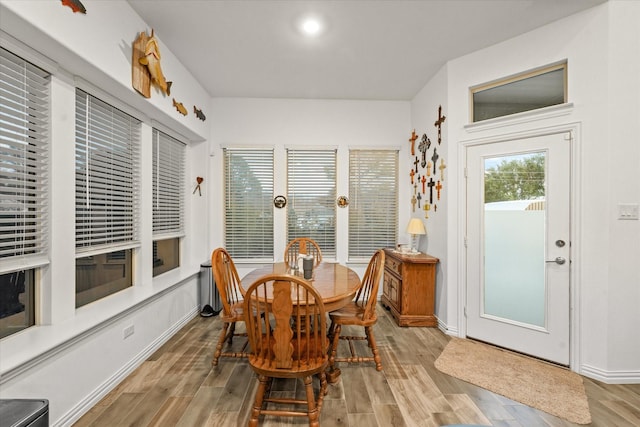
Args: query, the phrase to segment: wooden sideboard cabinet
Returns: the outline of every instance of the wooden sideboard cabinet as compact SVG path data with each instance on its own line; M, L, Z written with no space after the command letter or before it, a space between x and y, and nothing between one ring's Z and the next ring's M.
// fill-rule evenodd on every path
M385 263L383 283L383 294L381 298L381 304L390 311L399 326L437 326L437 320L434 314L435 298L435 288L436 266L439 259L423 253L412 255L406 255L391 249L385 249Z

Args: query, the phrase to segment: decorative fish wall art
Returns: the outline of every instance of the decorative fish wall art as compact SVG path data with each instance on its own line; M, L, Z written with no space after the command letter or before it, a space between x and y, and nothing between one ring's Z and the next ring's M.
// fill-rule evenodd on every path
M162 71L160 62L161 58L158 42L154 35L154 30L152 29L151 34L146 43L144 50L143 56L139 59L139 63L146 66L151 76L151 79L154 84L159 87L162 92L168 96L170 95L170 90L172 83L171 81L167 81Z
M199 120L205 121L206 120L206 116L204 114L201 109L197 109L195 105L194 104L193 110L194 108L194 113Z
M174 97L173 100L173 105L179 113L180 113L185 116L188 114L187 110L181 102L177 102Z
M86 14L86 9L82 3L78 0L61 0L62 5L70 7L74 13L79 12L83 14Z

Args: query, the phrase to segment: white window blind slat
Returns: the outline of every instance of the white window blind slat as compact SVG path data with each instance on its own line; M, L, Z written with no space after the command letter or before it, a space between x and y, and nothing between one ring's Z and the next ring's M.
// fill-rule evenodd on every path
M77 88L76 93L76 246L78 253L95 252L96 248L104 248L104 253L124 245L129 245L137 240L137 233L139 166L140 121Z
M180 235L184 234L184 223L183 219L184 201L185 163L186 145L176 139L154 128L153 133L153 232L154 238Z
M273 221L273 176L274 164L273 149L256 149L224 148L225 225L225 247L234 259L244 260L265 259L273 259L273 242L274 238Z
M336 257L336 150L316 150L287 148L287 193L288 197L287 212L287 240L299 237L310 237L318 243L322 251L324 257Z
M361 150L351 149L349 155L349 248L348 253L350 259L363 258L368 258L378 249L385 247L394 247L397 240L398 221L397 216L398 150Z
M8 51L0 47L0 256L5 266L18 261L22 267L40 265L47 249L48 205L48 164L49 74Z

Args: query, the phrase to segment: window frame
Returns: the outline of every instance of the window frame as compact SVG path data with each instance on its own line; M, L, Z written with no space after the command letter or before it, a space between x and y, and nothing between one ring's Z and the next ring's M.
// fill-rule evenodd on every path
M369 260L375 251L383 247L394 247L398 238L398 230L399 216L398 212L399 160L399 148L378 148L350 147L349 152L349 204L348 221L349 225L347 259L351 262ZM386 207L393 217L392 221L381 218L376 222L371 220L371 213L366 214L367 222L361 226L364 230L361 234L356 230L359 222L355 220L356 216L362 214L362 209L373 204L372 197ZM393 164L390 168L393 176L381 183L380 176L389 177L389 174L376 173L376 181L363 177L363 173L367 172L368 167L375 159L386 164ZM362 180L366 183L375 183L380 185L366 187L361 185ZM381 189L383 182L394 193L390 195L388 190ZM388 157L376 159L380 153L388 154ZM369 243L356 244L360 240Z
M568 63L567 60L556 63L547 65L488 82L473 86L469 88L469 123L480 123L487 120L496 119L530 111L533 111L552 106L566 104L568 101ZM550 104L540 107L523 109L517 112L501 114L483 119L475 120L475 114L476 110L475 95L481 92L497 88L503 87L510 84L521 82L525 80L534 78L559 70L563 70L563 102Z
M4 212L0 217L0 276L2 280L2 304L3 316L0 320L0 338L4 338L36 325L36 281L41 282L41 268L48 264L49 246L49 203L50 175L49 155L50 145L49 132L51 113L50 101L51 95L51 73L2 45L0 49L0 76L2 83L0 90L0 179L2 190L0 197L0 211Z
M140 120L81 88L76 88L76 129L75 133L76 201L76 234L75 238L76 252L76 308L98 300L133 285L133 248L139 247L140 243L138 239L140 214L141 125ZM95 288L107 287L111 290L105 294L97 290L95 299L78 300L78 294L85 291L80 276L83 262L103 255L107 258L124 250L125 255L120 277L113 276L113 280L95 280ZM110 211L107 206L114 206ZM102 265L111 264L105 261Z
M274 147L257 147L253 148L239 147L223 147L224 237L224 245L236 262L274 262L274 213L273 198L275 180L274 173L275 168ZM249 184L248 180L252 176L259 176L259 187L264 189L257 200L246 197L252 187L248 187L240 183L233 182L233 188L230 187L233 177L240 176ZM236 218L232 218L231 212L240 208L243 213ZM241 168L243 162L246 167Z
M338 163L337 148L333 147L327 148L305 147L286 147L287 166L286 171L286 181L288 202L287 207L286 235L288 241L298 237L309 237L316 241L321 249L324 259L337 258L337 208L336 204L337 192L337 173ZM292 226L292 212L297 207L304 211L320 208L331 212L329 224L321 225L317 220L317 230L313 229L315 224L298 232ZM314 168L327 168L332 166L333 187L328 186L319 174L313 175ZM320 193L315 194L314 201L308 199L311 189L333 191L329 194L324 196ZM332 159L332 163L317 163L323 158L328 161ZM316 184L313 188L309 187L310 182ZM328 234L326 230L327 225L329 226ZM298 182L298 177L304 181ZM329 233L333 227L333 233ZM317 215L312 218L319 218Z
M184 193L186 174L186 144L179 140L156 128L152 129L152 174L153 188L152 229L153 239L152 276L155 277L166 272L181 266L180 241L185 236L184 225L184 216L185 198ZM157 257L159 253L167 253L161 258Z

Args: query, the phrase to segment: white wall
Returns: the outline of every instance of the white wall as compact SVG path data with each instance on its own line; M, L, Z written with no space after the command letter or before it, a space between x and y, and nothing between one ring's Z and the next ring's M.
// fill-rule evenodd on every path
M638 203L640 199L640 152L639 147L640 61L634 53L640 51L637 23L640 19L640 2L612 1L518 37L452 61L448 65L448 127L450 148L448 176L455 175L458 179L449 179L449 191L459 196L464 194L463 143L559 126L574 127L577 131L573 156L574 202L572 249L572 282L574 286L572 345L572 368L586 375L610 382L640 382L640 342L637 338L640 324L640 277L637 266L640 255L640 222L617 220L617 204L622 203ZM468 123L468 87L567 59L568 63L569 100L574 106L562 114L544 116L531 121L500 121L495 125L464 128ZM446 236L452 261L446 271L446 292L450 301L459 307L464 305L464 251L462 239L464 232L464 199L451 197L448 206L454 230ZM450 311L440 319L450 329L464 331L464 322L458 312Z
M52 112L50 134L50 214L51 230L49 264L42 269L42 310L38 314L37 325L3 339L0 344L0 398L45 398L50 400L50 420L53 425L70 425L199 311L198 278L200 263L209 257L208 225L209 185L208 135L211 121L202 122L191 113L186 117L179 114L172 105L173 96L190 110L192 105L202 106L207 117L210 98L169 50L163 47L161 35L157 34L161 48L163 70L169 80L173 80L172 97L166 97L154 88L150 100L143 97L131 88L131 45L139 32L151 30L124 1L105 1L82 0L89 12L85 15L73 12L58 1L1 1L0 6L0 44L52 72L51 93ZM74 189L75 92L76 84L142 120L142 159L141 200L140 247L135 250L134 287L75 310L75 284L73 279L75 268L75 210ZM151 262L151 127L158 127L187 143L187 167L185 227L186 234L181 249L181 267L152 279ZM192 195L196 176L205 177L203 196ZM123 328L134 326L134 335L124 339Z
M274 147L274 161L276 170L274 194L286 194L285 167L285 146L338 147L337 195L348 195L348 148L354 146L400 148L400 160L407 157L408 144L402 143L408 139L409 119L409 102L391 101L365 101L214 98L211 109L213 118L211 138L212 168L211 173L213 182L222 182L222 146L237 145ZM211 249L223 245L223 187L217 185L212 198L211 215ZM346 224L348 220L348 209L338 209L338 231L337 260L343 263L347 261L346 245L347 241ZM276 235L274 250L276 260L281 260L286 243L284 235ZM408 220L408 212L401 210L399 220L399 238L408 241L404 228ZM286 209L274 212L275 225L284 231ZM238 264L240 277L254 266ZM408 199L403 195L399 199L400 206L406 206ZM355 268L361 275L364 270L361 265ZM407 169L400 163L400 174Z
M450 143L449 133L448 78L448 67L446 64L411 101L411 129L415 129L418 134L426 133L431 140L433 145L437 146L437 128L433 125L438 118L438 107L442 105L442 113L446 118L441 128L441 143L438 149L441 161L443 158L447 167L444 172L445 179L442 183L441 198L438 202L438 209L429 211L429 218L425 220L422 212L411 213L412 209L410 202L400 206L400 210L424 219L427 230L427 236L421 237L419 247L420 251L425 252L440 259L436 272L435 313L439 320L439 327L451 334L456 334L455 323L445 321L451 316L455 316L456 307L449 307L450 296L447 291L448 281L447 269L449 265L449 259L456 259L448 256L450 225L457 223L449 219L451 211L451 199L456 199L455 186L456 174L449 172L456 167L452 162L451 148L456 146ZM406 166L401 169L401 189L409 201L413 189L407 174L410 169L410 155L406 152Z

